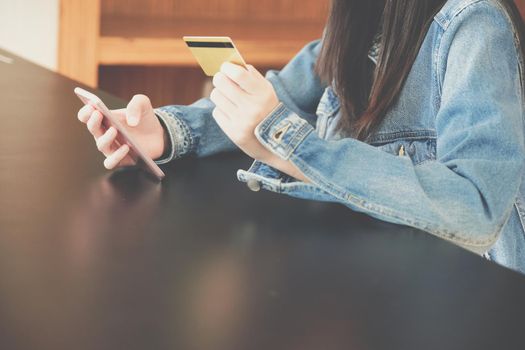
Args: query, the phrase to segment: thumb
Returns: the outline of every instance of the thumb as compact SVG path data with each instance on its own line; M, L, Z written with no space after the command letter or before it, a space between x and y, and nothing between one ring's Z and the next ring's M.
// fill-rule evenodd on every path
M126 120L128 125L132 127L138 126L141 120L146 113L152 108L150 100L147 96L138 94L134 96L128 104L126 110Z

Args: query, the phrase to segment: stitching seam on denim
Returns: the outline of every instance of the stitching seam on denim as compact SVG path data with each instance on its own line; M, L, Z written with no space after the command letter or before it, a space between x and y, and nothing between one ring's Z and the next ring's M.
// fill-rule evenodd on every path
M525 230L525 223L524 218L525 220L525 214L521 208L522 208L521 200L518 197L514 205L516 209L522 228L522 230Z
M478 0L468 3L464 4L458 9L457 9L455 13L443 23L445 25L439 25L442 29L442 34L438 44L437 49L438 62L436 62L438 67L441 66L441 62L440 58L444 55L440 55L442 48L443 42L443 38L444 38L452 23L456 18L468 8L476 4L486 0ZM441 99L443 90L443 85L441 79L438 79L438 93ZM438 71L436 68L436 75Z
M500 9L505 16L507 20L508 24L511 28L513 33L514 41L514 49L516 50L516 54L518 66L518 77L520 89L520 94L522 101L522 105L525 94L525 81L524 60L525 59L522 55L521 45L525 45L525 43L521 43L521 41L514 25L507 11L499 2L494 5Z
M305 123L296 132L284 150L284 159L288 160L290 157L300 145L303 141L310 133L314 131L314 129L307 123Z
M257 139L268 149L274 153L285 159L289 159L290 155L294 152L301 143L314 129L310 124L298 116L300 120L296 122L289 121L292 127L296 125L301 124L298 130L296 130L288 143L284 146L278 145L274 147L268 139L270 139L269 132L274 125L280 121L282 116L287 113L291 115L295 113L290 111L282 104L274 111L274 114L257 127L255 134ZM281 148L282 152L278 149Z
M437 140L437 133L433 130L416 130L412 131L403 131L388 133L379 133L370 138L367 142L372 145L379 144L385 144L398 141L405 140Z
M175 149L174 159L178 159L189 153L193 152L195 144L193 136L190 129L184 121L174 113L164 109L158 109L158 111L165 114L169 117L163 119L172 126L175 131L180 131L180 136L172 130L168 128L171 135L173 141L177 141L173 146Z
M274 125L286 111L284 104L280 103L277 108L275 108L261 124L256 127L257 134L260 134L267 133L270 128Z

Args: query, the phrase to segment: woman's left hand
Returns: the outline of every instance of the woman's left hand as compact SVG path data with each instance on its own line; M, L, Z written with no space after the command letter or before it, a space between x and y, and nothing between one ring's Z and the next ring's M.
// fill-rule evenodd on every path
M213 81L214 89L211 94L210 99L216 106L213 112L213 117L224 132L238 147L251 157L260 161L267 161L276 157L259 142L255 135L255 130L258 124L262 121L278 106L279 100L271 83L251 65L244 67L230 63L223 63L221 71L214 76Z

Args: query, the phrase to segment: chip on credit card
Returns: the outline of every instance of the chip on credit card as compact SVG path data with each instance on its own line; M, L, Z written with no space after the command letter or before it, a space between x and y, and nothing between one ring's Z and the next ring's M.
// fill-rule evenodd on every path
M230 37L204 36L185 36L183 38L193 55L207 76L213 76L219 72L222 64L226 62L229 62L246 67L246 63L232 41Z

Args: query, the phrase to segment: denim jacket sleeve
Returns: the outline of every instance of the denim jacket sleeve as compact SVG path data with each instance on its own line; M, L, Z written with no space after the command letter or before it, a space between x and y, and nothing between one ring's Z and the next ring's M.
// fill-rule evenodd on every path
M174 159L189 155L194 155L202 157L221 152L235 150L236 147L221 130L211 115L215 105L208 99L202 99L189 106L167 106L156 109L156 114L169 134L170 144L165 158L156 162L161 165ZM267 78L273 85L280 100L291 110L310 122L314 124L316 116L315 111L324 90L323 86L314 71L314 67L320 48L320 42L316 41L309 44L281 71L271 71L267 72Z
M435 120L438 138L436 159L415 165L408 157L397 157L365 143L352 139L329 141L319 138L307 121L285 105L281 105L257 127L256 134L262 144L283 159L290 160L312 183L303 185L303 193L316 191L321 199L327 200L327 195L353 209L383 220L418 228L462 246L477 253L484 253L495 243L510 214L521 182L524 160L524 129L523 125L524 103L517 48L508 20L503 14L497 19L481 5L474 6L457 15L443 32L442 43L437 54L442 58L437 74L441 84L441 104Z

